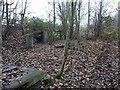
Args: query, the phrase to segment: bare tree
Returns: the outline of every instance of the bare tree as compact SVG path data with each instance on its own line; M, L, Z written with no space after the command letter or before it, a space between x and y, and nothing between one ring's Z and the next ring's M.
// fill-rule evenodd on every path
M3 7L2 7L4 3L4 1L2 0L0 2L0 50L1 51L2 51L1 48L2 50L1 46L2 48L2 22L1 24L2 18L2 11ZM2 56L0 52L0 61L1 63Z
M4 16L5 11L4 13L5 9L5 6L4 1L1 8L2 10L2 20ZM2 2L2 1L1 0L1 2Z
M95 26L94 29L95 38L102 38L104 30L103 27L104 17L108 16L115 10L110 8L111 7L113 7L109 5L114 1L112 1L100 0L98 3L98 0L96 1L94 0L95 4L93 5L93 9L94 9L93 13L90 14L93 14L94 13L93 17L95 20L93 22Z
M24 28L23 24L23 20L25 16L27 7L27 3L28 4L27 0L25 2L24 9L23 6L23 1L22 4L22 10L20 14L21 16L21 28L23 32L21 33L25 34L24 33L23 27Z
M55 0L53 2L53 31L55 31L55 23L56 19L55 12Z
M56 78L60 79L64 70L65 64L67 60L68 55L69 41L71 33L70 33L73 28L73 20L75 13L76 6L77 2L74 3L72 0L71 5L71 12L69 17L68 18L69 22L68 25L67 23L68 27L66 35L65 47L64 54L64 59L63 59L60 71L57 75ZM69 6L69 2L68 2L65 4Z
M80 1L79 0L78 7L78 14L77 27L77 37L79 40L79 36L80 26L80 17L81 19L80 15L81 11L80 13L81 9L80 11L82 2Z
M88 22L87 27L86 38L90 37L89 36L89 32L90 28L89 30L90 26L90 0L88 2Z
M119 0L118 7L118 32L119 34L117 35L120 35L120 2ZM118 47L120 47L120 38L119 36ZM118 50L120 53L120 48ZM120 55L119 54L119 56L120 56Z
M74 22L74 18L76 9L77 2L75 2L71 1L71 12L70 16L71 14L70 18L71 16L69 23L70 21L71 26L70 24L70 38L71 40L73 35L73 31L74 27L73 29Z
M69 6L69 2L64 3L66 2L60 2L62 3L58 2L59 11L57 12L59 12L58 15L59 16L62 23L62 33L64 37L63 36L64 40L66 37L67 23L67 19L68 11L70 10L66 10L70 8L67 6ZM67 8L67 7L68 7L68 8Z
M102 7L103 3L101 0L100 4L99 8L100 7L99 11L98 16L97 28L98 32L97 30L97 36L100 38L102 34L102 15L103 5Z
M15 13L14 12L17 8L18 2L17 2L15 7L14 8L10 8L14 6L11 6L15 3L13 2L12 1L8 3L8 0L5 1L7 2L3 2L2 13L2 19L6 20L6 31L5 29L3 37L4 41L6 38L10 33L10 26L14 25L13 24L13 20L11 16L12 16L13 13L13 17ZM19 1L20 0L18 0L18 1ZM14 21L15 21L15 20L14 19Z
M53 30L55 26L53 27L52 28L52 23L51 19L52 11L50 8L50 2L48 2L48 7L49 5L48 10L49 8L48 12L49 24L49 28L48 26L49 34L48 32L49 38L49 42L47 43L52 44L53 40ZM55 9L54 8L53 17L53 24L55 24L55 16L54 18L55 13ZM53 9L55 6L54 5L55 3L53 1Z
M1 51L2 47L2 33L1 35L2 31L2 27L1 23L2 19L2 12L3 0L1 0L0 3L0 66L1 70L0 68L0 74L2 74L2 51L1 53L2 49ZM0 87L2 87L2 82L0 82Z
M5 40L7 36L8 36L10 32L9 29L9 5L11 4L8 4L8 0L6 0L6 5L5 3L6 7L6 22L7 20L6 25L6 30L4 35L3 38ZM3 7L3 9L4 9L4 8ZM4 12L3 11L3 13L4 13Z
M93 30L94 39L98 38L97 37L97 13L95 11L94 18L93 23L94 21L93 25L94 23L94 32Z
M18 0L16 4L15 3L15 8L14 6L12 13L13 11L13 17L11 19L11 25L15 25L17 20L17 9L19 1L20 0Z

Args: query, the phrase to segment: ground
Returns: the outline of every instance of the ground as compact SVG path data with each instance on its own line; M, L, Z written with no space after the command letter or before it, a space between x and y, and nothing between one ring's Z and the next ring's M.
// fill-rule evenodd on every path
M52 85L48 87L52 88L58 88L58 87L62 88L66 87L71 88L115 88L120 89L120 86L118 85L119 75L119 69L118 64L119 60L118 45L118 41L108 41L99 40L95 41L82 41L78 44L74 44L77 43L73 41L71 44L71 46L68 51L69 53L69 55L66 63L64 72L61 80L58 80ZM24 42L21 40L23 39L18 36L16 38L14 34L13 36L9 36L7 40L5 41L3 41L2 53L4 54L2 55L3 61L3 66L9 64L18 65L16 66L25 67L23 66L29 67L40 68L44 70L45 70L46 74L50 76L55 76L59 72L62 61L63 60L64 48L54 48L54 45L59 44L64 44L64 41L59 41L55 42L51 45L45 44L36 44L34 48L30 49L28 49L24 46Z

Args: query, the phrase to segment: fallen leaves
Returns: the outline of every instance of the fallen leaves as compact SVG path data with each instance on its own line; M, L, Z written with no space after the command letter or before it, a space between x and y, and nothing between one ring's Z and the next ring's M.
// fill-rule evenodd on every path
M119 60L118 46L117 41L110 42L106 41L89 41L86 47L82 47L72 46L69 48L69 54L66 65L65 66L64 74L62 78L62 80L57 81L51 86L49 87L54 88L58 87L60 88L65 87L74 88L78 87L85 88L118 88L120 89L119 85L118 87L119 72L119 68L118 64ZM40 44L36 45L34 48L30 49L23 48L23 42L21 42L25 40L18 40L12 37L11 36L8 40L8 41L3 42L4 44L2 49L3 51L3 64L5 65L9 63L11 63L14 65L18 65L22 67L24 66L28 67L41 68L46 71L46 73L52 76L55 76L59 71L63 58L64 48L54 48L54 45ZM12 73L16 73L18 72L14 72ZM4 78L6 78L5 75Z

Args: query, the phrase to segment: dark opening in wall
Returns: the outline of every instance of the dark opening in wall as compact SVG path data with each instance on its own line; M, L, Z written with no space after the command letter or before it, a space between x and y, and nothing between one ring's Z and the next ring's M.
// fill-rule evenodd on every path
M38 33L34 35L35 42L38 43L43 43L44 41L44 33L42 32L38 32Z

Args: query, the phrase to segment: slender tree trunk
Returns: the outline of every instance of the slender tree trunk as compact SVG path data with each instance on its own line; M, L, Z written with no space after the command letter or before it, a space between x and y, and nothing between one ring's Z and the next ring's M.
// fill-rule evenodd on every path
M2 22L1 24L2 18L2 12L3 0L1 0L0 3L0 73L2 76L2 65L3 67L2 62ZM0 82L0 87L2 87L2 82Z
M61 67L60 71L57 75L56 78L59 79L60 79L63 73L66 61L67 61L68 54L69 42L70 30L71 29L67 29L66 38L65 45L64 56Z
M67 27L66 28L67 24L67 14L69 13L66 14L67 11L65 10L69 9L67 7L69 6L67 6L68 2L66 2L66 7L64 2L61 2L61 6L59 1L58 4L60 12L60 17L62 24L62 31L63 39L65 40L66 39L66 35ZM66 9L66 8L67 8L67 9Z
M49 44L52 44L53 39L52 28L51 27L52 25L50 21L50 13L49 16Z
M3 12L2 11L3 8L2 7L4 4L3 0L1 1L0 2L0 62L1 60L1 56L2 58L1 52L2 54L1 50L2 52L1 48L2 50L2 25L1 20L2 22L2 16L1 16Z
M53 2L53 32L55 32L55 23L56 19L55 14L55 0ZM53 39L54 41L54 36Z
M75 13L76 5L76 3L74 7L73 5L73 2L70 4L72 4L71 7L73 8L71 14L73 15L69 16L68 20L69 18L70 22L68 23L68 27L66 35L65 47L64 54L64 59L63 59L60 71L57 75L56 78L60 79L63 73L66 61L67 61L68 53L69 43L70 33L72 28L73 30L73 18ZM67 27L67 26L66 25L66 27Z
M54 8L53 15L53 31L55 31L55 23L56 19L55 14L55 0L53 2L53 10Z
M120 2L119 0L118 7L118 29L120 33ZM120 34L119 33L119 35L120 35Z
M76 9L77 1L75 2L73 2L73 0L71 2L71 9L70 18L71 16L69 23L70 21L70 39L72 39L74 29L73 31L74 28L73 26L74 24L74 17Z
M79 36L80 26L80 15L81 3L83 2L79 1L78 10L78 29L77 27L78 31L78 38L79 40Z
M76 10L75 19L75 39L79 38L78 37L78 33L79 35L78 31L79 33L78 28L78 15L77 14L78 12Z
M7 32L9 29L9 23L8 12L8 4L6 0L6 13L7 25Z
M70 38L70 25L71 25L71 23L69 23L67 24L67 20L66 20L66 22L63 22L66 23L66 26L64 28L66 29L66 41L65 41L64 58L63 58L62 65L61 65L60 72L56 76L57 79L60 79L63 73L64 70L65 64L67 60L67 57L68 57L69 39ZM68 6L69 6L69 2L66 2L66 8L69 8ZM65 14L66 19L70 19L71 18L71 16L67 17L67 14ZM68 24L69 24L69 25ZM68 25L68 26L67 25Z
M7 0L6 1L6 20L7 22L5 34L3 38L5 40L7 36L8 36L10 32L9 31L9 22L8 9L8 5L9 5L7 1Z
M120 2L119 0L118 7L118 35L120 35ZM120 53L120 36L118 36L119 41L118 42L118 48L119 46L118 52ZM120 58L120 54L119 55Z
M53 38L52 30L53 32L52 28L54 27L51 27L52 25L50 18L51 13L50 8L49 6L48 10L49 8L49 17L48 15L49 21L49 25L48 30L49 28L49 34L48 32L49 39L48 43L51 44L52 44Z
M71 14L70 23L71 21L70 30L70 39L72 39L73 34L73 30L74 18L73 20L74 16L73 13L74 15L74 2L71 2Z
M98 30L97 34L98 38L101 38L102 36L102 4L103 2L101 0L100 5L100 9L98 15L98 25L97 30Z
M93 31L94 35L94 40L96 40L97 36L97 16L95 11L94 20L94 33Z
M21 27L22 33L24 36L24 29L23 31L24 26L23 23L23 19L24 19L27 7L27 0L25 2L24 11L23 8L23 4L22 6L21 19ZM23 3L23 2L22 1L22 3Z
M90 0L88 2L88 20L87 29L87 33L86 31L87 35L86 33L86 38L90 38L89 37L90 28L89 30L90 26Z
M23 23L23 18L24 20L23 13L21 13L21 26L22 34L24 34Z
M4 13L5 7L4 1L1 7L2 11L2 20L4 16L5 11ZM2 1L1 0L1 2L2 2Z

